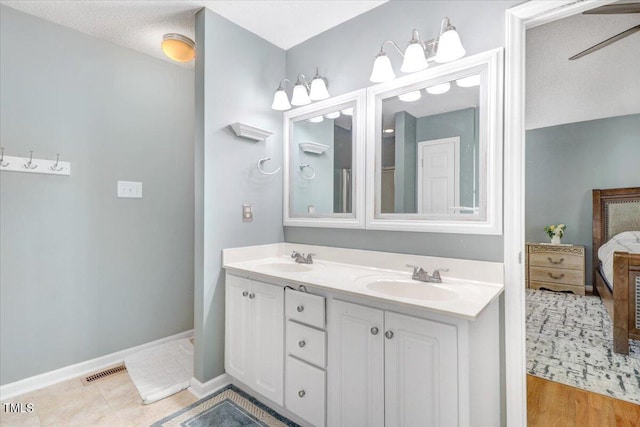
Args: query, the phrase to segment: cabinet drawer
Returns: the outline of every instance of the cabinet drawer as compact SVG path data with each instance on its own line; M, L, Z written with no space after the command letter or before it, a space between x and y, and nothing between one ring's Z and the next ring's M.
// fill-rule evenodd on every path
M322 368L326 368L326 332L322 331L306 326L297 323L289 320L286 329L286 347L287 353Z
M323 427L325 424L325 389L326 375L325 371L289 356L288 355L286 364L285 383L285 407L294 413L307 421L317 427Z
M540 281L552 283L575 285L576 286L584 286L584 272L581 270L574 270L554 268L529 266L529 281Z
M584 270L584 260L583 256L579 255L554 252L537 252L529 254L529 264L533 266L549 267L565 269Z
M322 329L325 329L325 298L321 296L309 294L304 292L286 290L285 295L285 313L287 318L302 323Z

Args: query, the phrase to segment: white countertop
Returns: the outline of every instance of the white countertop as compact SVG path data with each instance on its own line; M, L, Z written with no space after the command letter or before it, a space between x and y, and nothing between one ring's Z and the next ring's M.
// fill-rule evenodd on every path
M283 284L308 286L329 291L350 294L409 307L428 310L474 321L482 311L503 292L503 264L499 263L370 251L357 250L287 243L227 249L223 250L223 267L230 272L251 277L282 280ZM411 280L412 271L406 264L419 265L430 273L436 268L449 268L448 272L441 273L443 283L425 283ZM315 254L313 264L296 264L290 256L292 250Z

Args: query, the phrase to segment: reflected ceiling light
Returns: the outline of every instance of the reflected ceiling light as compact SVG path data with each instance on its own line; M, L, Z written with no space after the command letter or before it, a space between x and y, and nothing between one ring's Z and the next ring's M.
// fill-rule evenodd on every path
M478 74L467 77L456 80L456 82L457 86L465 88L469 87L478 86L480 85L481 81L481 76Z
M398 51L403 58L403 62L401 67L401 71L407 73L415 72L427 69L429 61L444 62L449 62L461 58L466 54L456 30L447 17L442 20L440 35L432 39L425 41L421 39L418 32L415 28L412 33L412 37L403 53L396 43L388 39L382 43L380 50L376 57L370 77L370 82L379 83L389 81L394 79L395 75L389 58L384 50L385 44L389 44Z
M168 33L163 36L163 40L161 44L161 47L166 56L175 61L180 62L189 62L195 58L195 42L191 39L183 35L176 33Z
M387 134L394 133L394 129L392 128L386 128L388 129L384 129L383 132Z
M346 108L348 109L341 110L341 113L347 116L352 116L353 114L353 109L352 107L350 108Z
M340 111L336 111L334 112L328 113L324 115L325 118L330 119L335 119L339 117L340 117Z
M436 85L426 88L427 93L435 95L441 94L445 93L449 91L451 86L449 82L447 82L440 84Z
M401 101L408 102L413 102L419 100L421 97L421 93L419 90L415 91L414 91L399 95L398 97Z
M273 110L284 111L290 109L292 105L296 106L300 106L309 104L313 101L321 100L329 98L329 93L327 89L328 83L327 79L319 75L316 68L316 74L309 85L304 74L299 74L295 85L288 79L282 79L274 95L272 106ZM290 103L286 92L283 85L287 82L294 87Z
M319 123L323 121L324 119L322 115L321 115L319 116L318 116L308 119L309 122L314 123Z

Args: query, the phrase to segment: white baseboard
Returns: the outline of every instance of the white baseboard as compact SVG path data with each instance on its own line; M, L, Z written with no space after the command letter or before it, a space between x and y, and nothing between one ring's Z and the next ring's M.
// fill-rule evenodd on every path
M209 395L230 384L231 384L232 380L230 376L226 373L222 374L204 383L203 383L196 379L195 377L191 379L191 385L188 390L196 397L199 399L201 399Z
M189 338L193 337L193 329L177 334L103 356L76 364L68 366L11 383L0 386L0 400L4 401L19 395L58 383L64 381L76 378L123 362L125 358L130 355L149 348L169 342L185 338Z

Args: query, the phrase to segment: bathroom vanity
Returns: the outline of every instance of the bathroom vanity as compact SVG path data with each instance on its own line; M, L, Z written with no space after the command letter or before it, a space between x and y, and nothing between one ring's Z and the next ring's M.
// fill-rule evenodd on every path
M283 243L223 250L226 281L225 369L235 382L278 411L307 426L500 426L500 358L498 297L503 292L503 268L501 263L486 262ZM420 266L429 272L442 268L442 283L426 283L412 279L412 270L407 264ZM290 257L293 251L315 254L312 264L297 263Z

